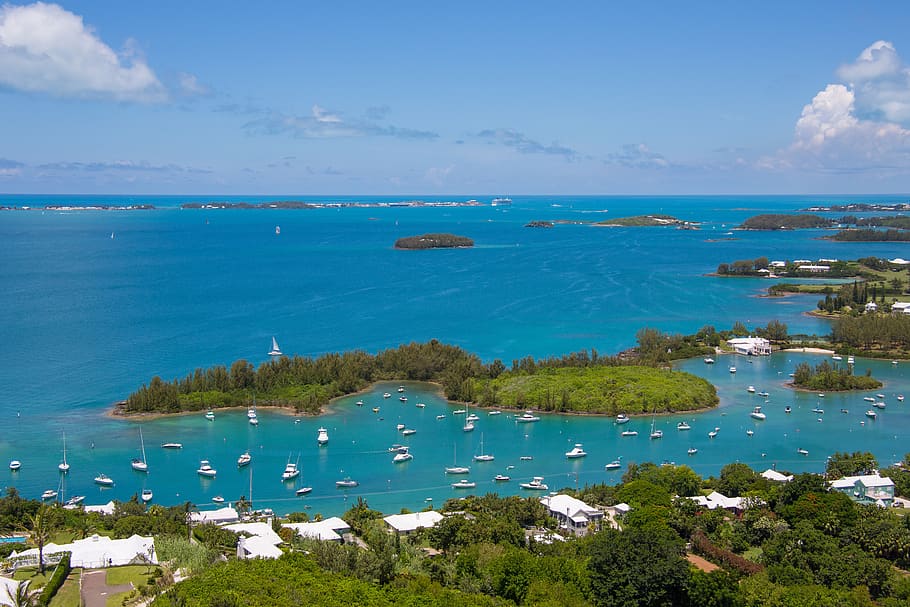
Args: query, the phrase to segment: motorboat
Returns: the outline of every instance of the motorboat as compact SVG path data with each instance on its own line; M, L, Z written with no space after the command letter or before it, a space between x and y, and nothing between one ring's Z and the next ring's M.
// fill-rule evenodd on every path
M704 363L707 364L714 364L715 360L711 357L705 357L704 359Z
M237 462L237 467L242 467L247 465L251 463L251 454L247 451L239 456Z
M769 395L770 394L766 391L761 391L757 393L758 395L758 396L767 398Z
M798 454L804 455L808 455L809 451L803 448L798 448L797 451Z
M153 494L152 490L148 489L143 489L140 495L141 500L146 503L153 499Z
M402 385L400 385L397 390L398 393L404 393L405 391L405 387Z
M20 469L22 464L19 460L12 460L9 465L10 470L15 471L19 470Z
M442 414L440 414L436 416L437 421L438 420L441 420L446 418L446 415Z
M792 410L793 409L789 406L786 406L785 409L785 413L790 413Z
M548 491L548 486L543 483L543 477L536 476L529 482L519 484L522 489L540 491Z
M296 463L288 461L284 470L281 476L281 480L284 482L291 481L299 476L300 472Z
M408 450L408 447L405 446L400 444L394 444L386 450L391 453L398 453L403 452Z
M357 487L359 484L357 480L353 480L349 477L345 477L347 478L335 482L336 488L350 488Z
M269 356L282 356L283 354L281 350L275 337L273 335L272 340L272 345L270 350L268 353Z
M492 410L488 412L488 415L492 416L501 415L501 411L499 410Z
M470 422L479 421L480 417L475 414L471 414L466 417L466 421L472 421Z
M884 394L880 393L879 393L875 395L878 399L882 399L882 400L886 398Z
M520 456L520 461L529 461L533 460L533 457L531 456Z
M364 406L364 401L362 400L357 400L355 404L360 407Z
M400 432L406 428L406 425L402 423L400 423L396 425L396 430Z
M747 388L747 392L751 393L755 393L756 391L755 387L751 385L750 384Z
M540 417L533 415L531 411L526 411L519 417L515 418L517 422L524 423L536 422L540 420Z
M476 487L476 482L471 481L467 479L462 479L457 482L451 484L452 488L457 489L471 489Z
M750 429L746 431L746 435L751 437L752 436L754 435L754 431Z
M225 501L224 497L220 495L217 495L212 498L213 503L214 502L219 504L224 502Z
M101 473L94 478L94 482L99 485L104 486L114 486L114 480L102 473Z
M870 396L866 396L868 397L864 397L863 400L869 402L875 402L875 398Z
M295 491L295 495L300 496L306 495L312 491L312 487L301 487Z
M41 500L44 501L54 499L57 497L58 493L56 490L49 489L44 491L41 495Z
M729 367L729 371L731 374L735 374L736 372L737 371L735 366L731 366Z
M458 415L465 414L467 410L463 409L457 409L457 410L452 411L453 415Z
M391 397L391 393L386 392L386 393L383 394L383 398L387 399Z
M215 417L215 415L213 411L212 410L208 410L205 415L205 418L209 421L214 421Z
M511 480L510 476L501 474L497 474L494 478L494 482L506 482Z
M832 354L832 359L836 361L840 361L842 360L842 356L835 354L833 356Z
M404 436L409 436L414 434L418 431L416 429L408 428L405 429L400 432Z
M421 402L417 402L415 406L418 408L425 408L426 406L426 404Z
M688 455L693 455L697 453L699 449L692 447L687 450Z
M824 398L825 397L825 393L819 393L816 395L820 398Z
M258 417L249 418L249 424L254 426L258 426L259 422L259 421Z
M824 414L824 409L819 407L816 407L812 409L812 412L816 414Z
M413 456L406 447L403 451L399 451L393 458L393 463L401 463L406 462L414 458Z
M849 355L847 360L848 364L852 365L855 363L855 359L853 355Z
M317 443L320 445L324 445L328 443L329 439L327 429L323 427L318 428Z
M753 409L749 416L757 420L766 420L766 414L762 412L760 405L753 408Z
M400 396L402 397L399 397L399 401L404 403L408 401L408 398L404 396Z
M677 429L680 431L687 431L691 429L691 427L687 422L683 421L682 421L677 424Z
M865 412L866 416L872 419L876 419L877 415L877 414L874 410L870 409Z
M612 470L621 468L621 462L618 460L614 460L609 463L605 465L605 469L608 470Z
M873 403L873 407L875 407L881 409L885 409L887 404L883 401L877 401Z
M903 402L904 400L904 395L900 394L895 398L900 402Z
M167 449L182 449L182 443L173 442L169 442L167 443L163 443L160 447Z
M713 430L708 433L709 438L715 438L717 435L719 431L719 427L715 427Z
M85 496L75 495L77 496L72 496L66 501L65 506L69 506L74 507L78 505L84 501Z
M197 472L200 476L209 477L211 478L216 476L217 472L210 464L209 460L201 460L200 466L197 470Z
M621 433L622 438L623 437L630 437L637 436L638 432L634 430L626 430Z
M378 407L373 407L372 410L373 413L378 413L380 410L380 408Z
M616 424L623 424L627 423L632 420L629 416L623 413L621 413L616 416L615 421Z
M573 459L585 457L587 454L583 449L582 443L577 443L571 450L565 453L566 457L569 459Z

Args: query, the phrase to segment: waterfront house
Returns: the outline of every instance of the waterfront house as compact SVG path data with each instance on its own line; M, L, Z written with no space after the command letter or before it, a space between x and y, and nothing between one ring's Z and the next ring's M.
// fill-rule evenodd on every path
M741 513L744 509L743 497L728 497L713 490L708 496L697 495L688 498L701 506L710 510L714 510L719 508L725 510L735 513Z
M863 504L875 504L882 507L889 507L894 503L895 486L893 480L887 477L881 477L876 470L873 474L843 477L830 483L830 490L838 491L847 495L856 502Z
M343 536L351 532L349 524L337 517L333 517L320 521L300 523L290 523L282 524L282 526L294 530L296 534L302 537L325 541L344 542Z
M564 494L559 494L540 498L541 503L548 509L549 515L558 521L559 527L577 536L583 536L590 530L596 531L600 529L604 517L604 513L580 500Z
M383 519L390 529L399 535L406 536L422 528L431 528L444 518L438 511L429 511L406 514L389 515Z
M771 347L768 339L757 337L741 337L728 340L727 342L734 350L736 354L755 356L769 356L771 353Z
M826 265L808 264L804 265L797 266L797 270L800 271L815 273L821 273L830 271L830 266Z
M271 520L267 522L261 522L241 523L225 525L224 528L241 535L238 541L236 554L239 559L270 558L279 558L283 553L277 546L282 543L281 537L272 529Z
M192 512L190 514L190 521L195 524L213 523L219 525L221 525L238 522L240 520L239 513L232 507L229 506L215 510Z
M158 564L153 537L134 535L129 538L116 540L96 534L90 537L62 545L51 543L44 545L43 556L46 565L57 564L64 553L69 552L71 566L75 568L96 568L112 566ZM18 553L13 552L9 557L20 566L37 565L38 557L38 549L34 548Z
M761 473L761 476L766 479L775 482L788 482L794 479L793 475L785 475L770 468Z
M898 301L892 303L891 308L891 313L897 313L910 314L910 302L896 302Z

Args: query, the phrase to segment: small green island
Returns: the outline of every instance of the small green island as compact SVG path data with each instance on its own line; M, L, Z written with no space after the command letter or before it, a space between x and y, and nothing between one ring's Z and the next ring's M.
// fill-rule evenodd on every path
M854 375L850 366L839 368L825 360L814 367L805 362L800 363L795 370L792 383L795 388L814 391L841 391L868 390L880 388L883 384L869 374L860 376Z
M394 249L415 250L446 248L468 248L474 246L474 241L468 237L456 235L448 233L432 233L401 238L397 240L394 245Z
M816 228L828 228L836 225L835 220L812 214L761 214L746 219L738 229L745 230L758 230L769 231Z
M592 225L608 227L645 227L668 226L695 226L698 222L685 221L669 215L654 214L644 215L614 218L596 222Z
M525 227L534 228L553 228L555 224L551 221L534 220L526 224Z

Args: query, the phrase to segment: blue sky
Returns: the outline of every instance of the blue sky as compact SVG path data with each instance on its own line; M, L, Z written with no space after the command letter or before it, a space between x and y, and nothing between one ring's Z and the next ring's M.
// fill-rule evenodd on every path
M907 193L910 187L910 7L906 2L623 3L583 2L565 4L516 2L412 3L186 2L118 3L113 2L3 3L0 21L0 193L444 194Z

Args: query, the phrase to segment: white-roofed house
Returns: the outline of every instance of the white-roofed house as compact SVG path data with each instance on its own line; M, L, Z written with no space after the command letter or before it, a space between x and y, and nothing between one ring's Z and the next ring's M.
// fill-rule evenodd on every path
M577 536L584 536L590 528L595 531L600 529L604 516L603 512L573 497L562 494L547 496L540 498L541 503L548 509L550 516L556 518L559 523L560 528L564 529Z
M190 519L192 523L196 524L213 523L219 525L238 522L240 520L239 513L232 507L229 506L215 510L192 512L190 514Z
M224 528L241 535L237 547L237 557L241 559L264 558L279 558L283 553L278 547L283 541L279 535L273 530L271 524L266 522L250 522L225 525Z
M728 340L727 342L734 350L737 354L753 356L767 356L771 354L771 346L768 339L757 337L741 337Z
M343 520L337 517L332 517L321 521L298 523L288 523L282 524L282 527L289 528L295 531L296 534L302 537L327 541L331 541L344 542L343 535L350 533L350 525Z
M894 501L895 486L893 480L887 477L881 477L877 471L870 475L850 476L840 478L830 483L830 488L848 495L853 500L862 504L874 504L884 507L890 507Z
M728 497L713 490L708 496L699 495L687 498L710 510L719 508L733 512L739 513L744 509L743 498L739 497Z
M910 302L893 302L891 305L891 313L897 313L910 314Z
M433 528L437 523L443 519L443 515L433 509L428 511L405 514L389 515L383 519L392 531L400 535L408 535L419 529L426 528Z
M103 505L85 505L84 508L85 512L90 512L99 513L105 515L114 515L116 506L113 500ZM79 507L74 505L72 506L64 506L64 508L74 509Z
M793 479L793 475L785 475L770 468L761 473L762 477L771 481L778 482L788 482Z
M878 306L875 301L870 301L865 304L864 309L866 313L873 313L877 311L878 307Z
M105 536L94 535L87 538L75 541L69 544L59 545L51 543L44 546L43 555L46 564L58 562L63 552L71 552L71 567L92 568L138 564L158 563L153 538L134 535L129 538L115 540ZM24 566L29 558L37 565L38 555L37 547L18 553L12 553L10 558L15 560Z
M21 582L5 577L0 576L0 605L11 607L14 607L14 603L11 597L15 597Z

